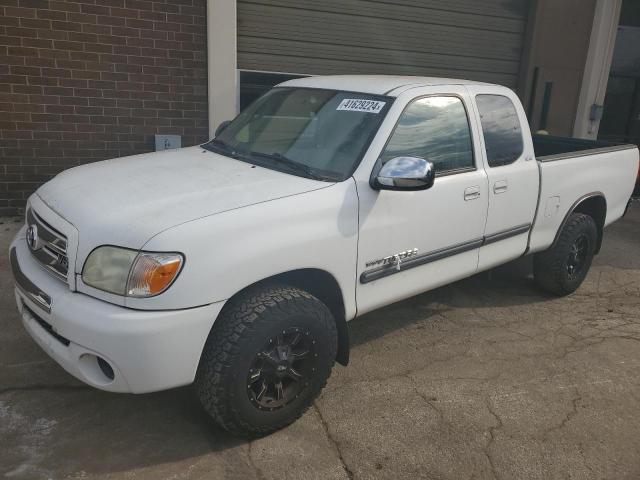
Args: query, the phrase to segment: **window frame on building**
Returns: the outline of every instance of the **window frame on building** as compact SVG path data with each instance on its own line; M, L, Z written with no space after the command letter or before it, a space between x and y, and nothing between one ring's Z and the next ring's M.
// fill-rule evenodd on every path
M237 80L236 97L237 113L241 112L245 108L254 101L276 85L286 81L298 78L303 78L311 76L310 74L255 70L237 69ZM243 98L248 92L246 91L247 85L246 78L252 76L258 78L262 77L263 83L248 83L256 90L253 95L248 98ZM269 81L265 82L263 81L267 79L275 80L273 82ZM256 89L255 87L262 87L261 91Z

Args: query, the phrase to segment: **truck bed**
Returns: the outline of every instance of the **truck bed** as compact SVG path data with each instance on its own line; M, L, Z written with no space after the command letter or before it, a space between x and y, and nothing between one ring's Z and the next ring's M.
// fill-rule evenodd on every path
M580 201L590 196L603 196L606 202L606 211L605 226L621 217L625 210L633 189L638 169L639 155L637 146L628 144L614 144L607 142L541 135L533 135L534 150L539 167L540 183L539 203L533 228L530 237L530 252L540 251L550 247L566 215Z
M593 140L538 134L533 134L532 136L535 155L538 161L545 162L575 157L628 149L636 147L635 145L625 144L618 144L600 140Z

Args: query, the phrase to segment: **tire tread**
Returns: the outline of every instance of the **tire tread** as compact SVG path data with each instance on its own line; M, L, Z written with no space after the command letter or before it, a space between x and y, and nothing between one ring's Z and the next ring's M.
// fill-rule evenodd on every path
M231 433L237 435L261 436L283 428L297 419L308 409L314 399L324 387L332 369L337 351L337 333L335 323L327 307L311 294L298 288L284 285L277 285L267 287L255 288L236 298L231 299L213 326L206 343L196 377L195 388L203 406L219 425ZM267 427L261 427L245 422L227 393L230 380L227 376L237 358L242 355L241 340L252 334L258 321L274 320L280 314L286 314L285 309L315 316L326 328L330 336L330 364L321 382L314 386L315 391L308 397L312 399L292 416ZM271 310L274 315L264 315Z
M594 219L588 215L580 213L573 213L563 228L555 245L547 250L534 255L534 279L539 286L548 292L559 296L563 296L571 293L577 289L588 272L594 252L590 252L590 256L581 280L575 285L568 285L566 281L564 264L567 253L578 232L582 230L591 231L592 236L591 245L593 246L597 234L597 230Z

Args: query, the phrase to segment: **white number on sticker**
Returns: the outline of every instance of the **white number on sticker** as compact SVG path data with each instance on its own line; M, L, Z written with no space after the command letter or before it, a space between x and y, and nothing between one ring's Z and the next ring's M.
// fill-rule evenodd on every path
M337 108L337 110L363 112L376 114L380 112L387 102L371 100L364 99L343 99Z

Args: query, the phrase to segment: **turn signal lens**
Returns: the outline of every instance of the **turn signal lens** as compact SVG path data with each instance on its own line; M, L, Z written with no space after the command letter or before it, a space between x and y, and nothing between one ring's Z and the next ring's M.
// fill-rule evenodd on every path
M182 255L174 253L140 253L137 258L131 270L127 285L127 295L131 297L150 297L161 293L167 289L175 279L179 273L183 263L183 259Z

